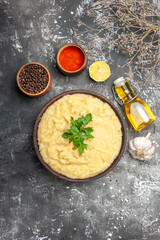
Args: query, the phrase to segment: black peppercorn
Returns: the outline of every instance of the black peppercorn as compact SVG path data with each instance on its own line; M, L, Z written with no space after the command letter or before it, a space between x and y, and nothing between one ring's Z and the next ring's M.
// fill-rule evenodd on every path
M28 64L30 65L26 65L21 71L19 75L19 82L22 89L31 94L36 94L41 92L47 87L49 80L48 72L47 72L45 68L44 69L41 65L35 64Z

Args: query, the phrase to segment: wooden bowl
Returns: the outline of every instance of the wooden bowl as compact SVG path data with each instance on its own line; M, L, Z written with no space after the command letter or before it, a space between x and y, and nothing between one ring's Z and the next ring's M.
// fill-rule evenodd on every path
M126 128L121 115L120 113L114 105L114 104L109 101L108 99L101 95L87 90L71 90L73 91L68 91L61 94L60 94L49 101L42 109L37 117L34 127L33 136L33 141L35 150L38 157L41 162L51 173L60 178L71 182L86 182L94 180L103 176L110 172L116 165L119 161L123 154L125 150L126 142ZM115 159L111 166L104 171L95 176L83 179L73 179L65 176L55 171L48 165L44 161L40 153L38 143L37 137L38 127L39 124L43 114L49 106L61 98L66 95L77 94L86 94L91 95L98 98L102 101L109 104L112 109L113 109L121 124L122 128L122 143L121 148L118 155Z
M37 62L32 62L28 63L22 66L19 70L17 74L17 83L20 90L27 95L31 97L37 97L41 96L45 94L50 90L52 83L52 77L50 72L44 65ZM37 92L38 93L33 93L26 91L21 85L20 80L20 76L21 72L29 65L38 65L45 69L47 73L48 77L48 81L47 85L44 89Z
M77 75L84 71L86 69L87 65L87 55L85 51L80 45L74 43L70 43L68 44L64 44L66 45L62 46L58 52L57 57L57 66L60 71L65 75L72 76ZM77 48L82 52L84 59L82 66L77 70L73 71L69 71L67 70L63 67L62 66L60 62L60 55L64 49L68 48L69 47L73 47Z

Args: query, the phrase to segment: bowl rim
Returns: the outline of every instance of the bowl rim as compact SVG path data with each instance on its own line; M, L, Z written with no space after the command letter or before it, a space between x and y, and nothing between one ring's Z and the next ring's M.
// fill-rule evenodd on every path
M32 97L36 97L41 96L48 92L50 90L52 83L52 76L50 72L47 67L46 67L42 64L38 62L29 62L25 64L19 69L19 70L17 74L17 84L20 90L27 95ZM40 65L42 67L47 71L48 76L49 80L48 78L48 83L46 87L42 91L37 93L33 93L33 94L26 91L22 88L20 83L19 80L19 76L20 74L23 69L24 68L29 65L33 65L32 64Z
M122 117L121 114L117 108L110 100L103 96L95 92L87 90L69 90L71 91L66 91L60 94L59 94L46 103L42 109L41 110L36 119L33 131L33 142L36 153L38 158L43 165L48 170L54 175L64 180L66 180L72 182L88 182L99 178L105 175L111 171L117 164L121 158L125 150L127 138L126 130L126 126ZM42 116L49 106L54 103L54 102L67 95L71 95L74 94L84 94L91 95L100 99L100 100L109 104L115 113L119 120L121 124L122 128L121 127L122 133L122 144L119 153L110 166L102 172L94 176L87 178L81 179L79 178L73 179L63 175L55 171L46 163L44 161L40 153L39 149L37 136L38 128L39 123L42 117Z
M67 43L69 44L64 44L59 50L57 56L57 65L60 71L62 71L62 73L70 75L73 74L78 74L82 72L87 66L87 61L88 61L86 52L85 51L81 46L75 43ZM69 47L71 46L75 47L79 49L80 49L83 54L84 58L84 61L81 67L78 69L74 71L69 71L62 67L59 60L59 57L61 53L65 48Z

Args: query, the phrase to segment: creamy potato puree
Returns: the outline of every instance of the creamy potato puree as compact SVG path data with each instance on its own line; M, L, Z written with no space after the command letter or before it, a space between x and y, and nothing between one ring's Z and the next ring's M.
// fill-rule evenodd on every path
M82 179L94 176L108 168L117 156L120 150L122 141L121 123L112 109L108 104L103 102L97 98L86 94L74 94L65 96L58 100L49 107L48 108L43 115L38 128L38 140L40 153L43 159L52 169L61 174L73 179L78 178ZM76 119L79 117L84 116L91 112L93 121L88 123L86 127L93 127L92 135L95 137L84 141L88 145L88 149L83 152L81 156L79 156L78 151L74 149L74 142L69 143L68 139L64 139L62 135L70 126L70 119L72 115Z

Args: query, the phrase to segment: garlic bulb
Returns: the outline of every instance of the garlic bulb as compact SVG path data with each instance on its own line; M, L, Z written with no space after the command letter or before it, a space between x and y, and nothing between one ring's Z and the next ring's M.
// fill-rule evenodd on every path
M149 139L150 133L145 137L137 137L133 139L132 138L129 142L129 152L131 153L132 157L133 157L140 160L148 160L152 159L153 156L155 152L155 148L153 144L152 140Z

